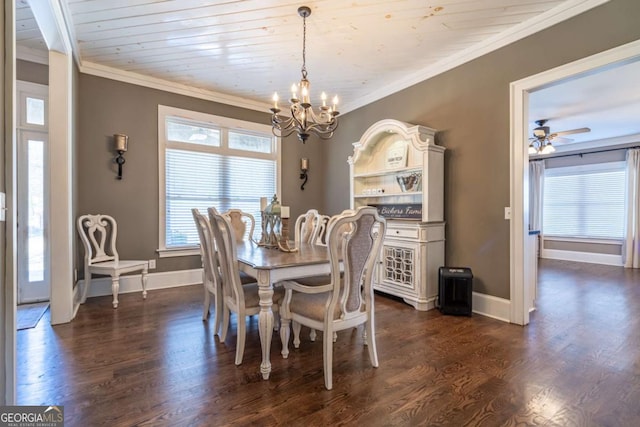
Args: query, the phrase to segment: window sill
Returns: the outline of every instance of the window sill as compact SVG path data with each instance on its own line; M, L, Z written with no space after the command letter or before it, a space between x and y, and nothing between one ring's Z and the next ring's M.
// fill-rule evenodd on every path
M200 255L200 251L199 247L182 247L184 248L158 249L157 252L160 258L179 257L184 256L191 256Z

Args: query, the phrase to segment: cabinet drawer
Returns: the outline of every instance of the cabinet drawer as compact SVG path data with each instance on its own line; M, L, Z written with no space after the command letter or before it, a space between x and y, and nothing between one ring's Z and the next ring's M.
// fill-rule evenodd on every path
M386 231L386 237L396 237L403 238L418 239L419 235L419 230L416 228L401 228L389 227Z

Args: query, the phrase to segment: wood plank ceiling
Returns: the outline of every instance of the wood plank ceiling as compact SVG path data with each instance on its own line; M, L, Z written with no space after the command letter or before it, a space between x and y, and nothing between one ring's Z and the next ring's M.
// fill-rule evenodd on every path
M81 67L106 67L182 84L195 88L229 95L255 103L269 103L274 90L286 99L291 83L299 81L302 62L302 20L296 9L306 3L313 11L307 22L307 68L312 86L312 100L318 101L320 90L338 94L345 107L352 109L410 84L412 79L459 56L484 46L491 41L560 13L564 7L585 2L581 0L397 0L389 1L367 0L354 1L334 0L294 1L284 0L207 1L201 0L62 0L63 12L70 21ZM22 45L34 48L43 47L26 0L18 0L18 40Z

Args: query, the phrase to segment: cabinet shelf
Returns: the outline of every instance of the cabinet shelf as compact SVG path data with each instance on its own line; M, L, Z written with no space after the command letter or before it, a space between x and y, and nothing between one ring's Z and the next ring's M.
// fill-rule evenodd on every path
M359 195L354 195L354 198L360 199L365 198L386 198L402 196L421 196L423 192L419 191L414 191L416 192L399 192L393 193L373 194L367 195L363 194Z
M416 166L399 168L380 170L362 173L358 173L354 174L354 178L364 178L371 177L384 176L397 173L406 172L421 172L423 169L422 165L418 165L420 166Z

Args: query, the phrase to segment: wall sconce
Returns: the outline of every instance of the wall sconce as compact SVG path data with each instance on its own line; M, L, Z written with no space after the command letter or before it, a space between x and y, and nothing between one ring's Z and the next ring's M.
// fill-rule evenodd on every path
M301 168L300 179L304 180L301 186L301 190L304 190L304 186L306 185L308 179L307 172L309 168L309 159L307 158L301 158L300 161L300 170Z
M125 158L123 157L123 153L127 151L128 145L128 136L123 134L114 134L115 149L118 154L115 160L118 165L118 174L117 179L122 179L122 167L125 162Z

